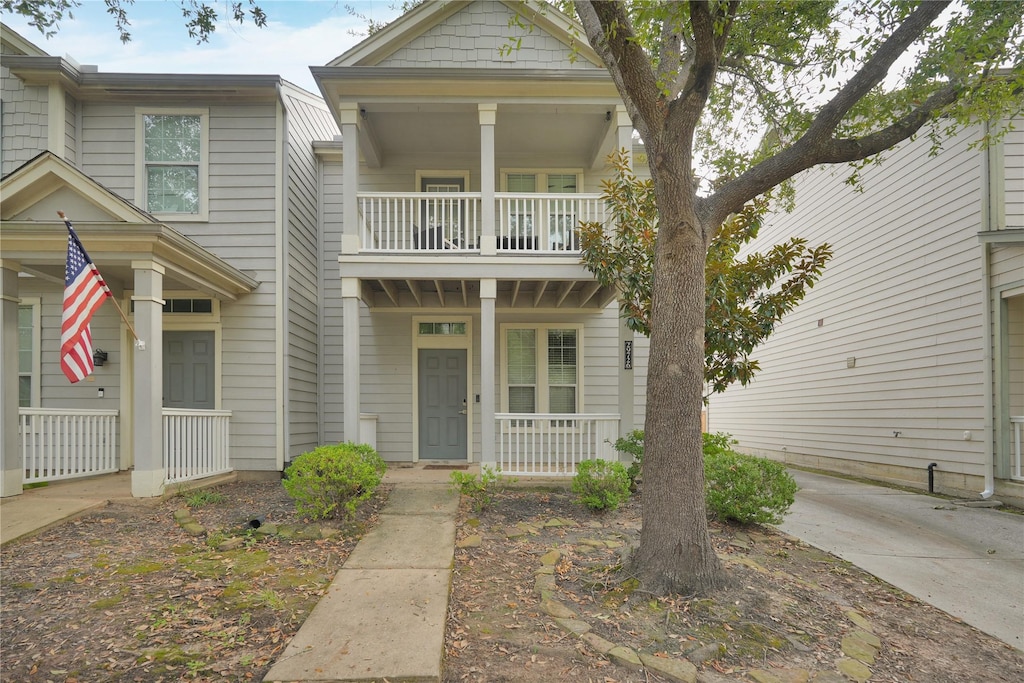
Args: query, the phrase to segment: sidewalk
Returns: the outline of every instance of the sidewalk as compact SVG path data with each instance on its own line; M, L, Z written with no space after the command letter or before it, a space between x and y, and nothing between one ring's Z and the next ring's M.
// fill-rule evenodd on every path
M1024 516L983 508L965 507L937 497L913 493L797 470L790 470L800 487L794 505L779 528L784 532L849 561L869 573L1019 649L1024 649Z
M444 483L408 483L399 472L389 478L395 486L376 526L360 540L328 589L263 681L440 681L449 590L454 555L455 521L459 498L447 484L448 472L435 473ZM422 481L422 469L417 476Z

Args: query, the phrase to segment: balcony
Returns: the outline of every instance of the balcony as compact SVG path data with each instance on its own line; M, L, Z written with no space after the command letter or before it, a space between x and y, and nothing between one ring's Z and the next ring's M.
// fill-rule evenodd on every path
M599 194L496 193L493 224L485 224L482 194L468 192L426 193L359 192L358 199L361 253L480 253L484 236L494 236L498 254L561 255L578 255L580 248L577 226L582 222L609 223L610 217L605 203Z

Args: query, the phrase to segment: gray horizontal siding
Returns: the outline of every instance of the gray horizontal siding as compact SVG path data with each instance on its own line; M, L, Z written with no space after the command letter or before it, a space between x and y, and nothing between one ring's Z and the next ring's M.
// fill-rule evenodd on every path
M980 252L975 235L980 229L980 153L967 148L973 134L966 133L946 144L938 157L929 157L927 140L911 143L890 154L881 166L866 169L859 194L843 184L848 169L818 169L802 175L797 182L797 205L793 214L779 214L770 219L753 246L761 249L794 235L807 238L811 244L830 241L835 254L818 285L754 355L763 368L749 387L734 387L710 400L709 429L733 433L745 449L772 454L802 454L918 468L935 460L945 472L981 473L984 417ZM963 431L970 430L980 438L964 441Z

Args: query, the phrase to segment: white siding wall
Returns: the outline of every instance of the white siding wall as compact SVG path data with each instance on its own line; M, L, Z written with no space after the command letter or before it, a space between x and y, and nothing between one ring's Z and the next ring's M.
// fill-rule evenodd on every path
M748 388L735 387L711 400L710 430L732 432L745 450L777 455L832 458L922 469L936 461L941 472L982 474L984 417L981 314L980 249L977 242L981 201L979 152L968 149L971 133L950 141L937 157L929 157L927 140L906 144L864 175L861 194L844 185L846 168L813 170L798 178L796 212L776 216L760 233L756 246L764 248L791 236L803 236L813 245L828 240L836 253L819 283L766 344L754 352L763 369Z
M543 31L511 25L515 14L500 2L479 2L471 5L411 41L404 47L380 62L380 66L395 67L519 68L572 69L593 69L597 67L582 59L570 61L567 46ZM518 47L503 57L500 50L511 45ZM523 24L528 27L530 22L524 19Z
M322 222L321 253L321 267L322 279L320 308L321 314L320 362L321 366L321 413L320 418L321 442L328 444L342 442L345 438L343 427L344 389L343 358L343 319L340 276L338 258L340 252L343 221L343 174L341 161L326 160L321 163L321 175L319 197Z

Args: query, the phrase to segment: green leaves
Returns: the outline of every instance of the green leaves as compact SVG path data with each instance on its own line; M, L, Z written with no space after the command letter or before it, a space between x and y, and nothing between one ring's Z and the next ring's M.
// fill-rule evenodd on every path
M760 366L748 355L773 332L777 323L798 304L821 275L833 252L827 243L812 248L802 238L792 238L763 253L754 253L739 259L741 248L756 237L771 198L765 195L750 203L723 225L707 251L706 268L705 380L711 393L723 392L731 383L748 384ZM651 298L654 254L658 217L652 181L637 179L629 165L629 159L624 150L611 156L616 178L603 184L603 195L613 215L613 232L608 235L599 223L585 223L580 226L582 261L603 285L619 288L621 312L629 328L649 336L651 327Z

